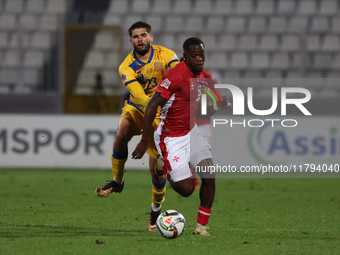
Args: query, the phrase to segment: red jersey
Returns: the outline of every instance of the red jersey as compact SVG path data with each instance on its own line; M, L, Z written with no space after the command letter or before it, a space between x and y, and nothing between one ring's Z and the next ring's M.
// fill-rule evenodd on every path
M197 125L201 125L210 124L211 122L211 118L207 118L203 119L197 116L196 111L195 114L195 118ZM208 78L212 79L214 84L208 84L212 86L217 83L217 81L216 77L212 75L209 71L205 70L204 70L200 73L203 74L204 78Z
M173 137L183 136L187 134L195 124L194 114L200 101L201 92L198 88L198 83L191 84L190 79L193 78L203 78L202 74L195 75L189 70L184 61L182 61L164 75L163 79L159 83L156 89L156 92L161 92L161 96L169 101L162 107L161 114L161 122L157 129L157 133L162 136Z

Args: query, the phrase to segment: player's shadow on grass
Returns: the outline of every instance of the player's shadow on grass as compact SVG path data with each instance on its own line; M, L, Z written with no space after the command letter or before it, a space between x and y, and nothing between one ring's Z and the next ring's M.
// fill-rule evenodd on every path
M148 233L147 231L139 229L120 229L97 227L87 227L67 225L68 226L52 225L18 224L1 224L0 227L3 230L0 230L0 238L9 238L32 237L63 237L86 236L139 236L144 233ZM3 227L8 228L4 230Z

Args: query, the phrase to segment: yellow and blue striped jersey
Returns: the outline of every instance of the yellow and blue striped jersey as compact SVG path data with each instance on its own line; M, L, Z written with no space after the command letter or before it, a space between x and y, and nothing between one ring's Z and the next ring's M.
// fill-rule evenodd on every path
M125 86L131 94L128 103L136 107L143 112L145 109L148 102L155 91L158 83L162 78L165 73L179 63L179 60L175 52L162 46L154 45L151 48L151 54L148 60L142 61L138 59L134 51L130 53L119 67L119 74Z

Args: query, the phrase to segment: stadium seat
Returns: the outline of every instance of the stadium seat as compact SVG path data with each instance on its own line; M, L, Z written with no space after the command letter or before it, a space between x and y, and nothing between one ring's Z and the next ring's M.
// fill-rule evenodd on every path
M174 14L180 14L184 15L188 13L191 13L192 11L191 1L189 0L176 0L174 4L173 11Z
M22 14L21 16L20 14L19 21L20 27L24 30L33 31L31 30L36 30L38 25L38 19L36 15L30 14Z
M45 1L43 0L28 0L30 1L26 1L26 13L36 14L40 14L43 13L45 7L44 5Z
M4 49L8 47L8 33L6 32L0 32L0 49Z
M338 72L329 72L326 77L325 79L325 83L326 87L331 88L339 89L337 88L339 88L340 80L340 73Z
M226 71L222 74L224 74L222 78L220 78L220 83L226 84L230 84L237 85L239 84L241 80L241 76L239 71Z
M235 12L233 13L237 14L242 15L247 15L252 14L253 10L253 1L251 0L239 0L234 3L236 3Z
M250 68L253 69L267 69L269 66L269 58L268 54L264 53L252 53L251 56L251 61Z
M287 20L283 17L279 17L271 16L269 22L269 31L272 32L277 33L281 33L285 31L286 31L287 25Z
M332 15L339 14L338 5L337 1L335 0L322 0L324 1L320 1L320 14L323 15Z
M325 82L323 78L322 79L322 74L319 72L312 71L314 72L310 73L307 73L307 77L303 79L304 84L306 88L311 88L315 89L316 88L320 88L324 87Z
M170 0L156 0L158 1L154 1L154 5L153 12L155 14L165 14L169 13L170 7Z
M17 75L14 69L12 68L1 68L0 73L0 84L5 85L15 85L17 82Z
M25 54L24 61L24 66L27 67L31 67L38 68L42 67L43 64L45 59L44 58L44 54L42 51L34 50L27 50Z
M186 32L200 32L202 30L203 24L203 20L201 16L190 16L192 17L188 17L187 20L186 24L184 26L183 30Z
M128 7L129 1L123 0L112 0L110 5L108 13L117 14L119 14L120 15L125 13L128 12Z
M77 95L92 95L93 93L93 87L76 87L75 90L74 94Z
M308 18L307 17L295 16L296 17L292 17L289 23L289 26L288 31L291 32L301 33L302 31L306 31L307 29L308 22Z
M88 69L92 68L97 69L102 68L104 65L104 54L103 52L98 50L99 51L94 50L89 52L86 58L85 59L84 64L84 68Z
M132 12L137 13L144 13L149 12L150 8L150 4L149 0L139 0L137 1L132 1Z
M146 22L151 25L152 29L151 33L155 33L163 31L163 27L162 18L161 16L157 16L153 15L154 16L149 16L146 18Z
M259 0L257 4L256 13L256 14L263 15L270 15L274 13L274 1L270 0Z
M293 59L292 65L291 67L299 70L305 66L305 68L310 68L311 66L311 57L308 53L307 55L303 57L303 64L302 61L302 57L300 53L297 53L293 55Z
M278 4L278 8L277 10L278 14L288 15L292 15L295 11L296 10L295 1L291 0L280 0Z
M332 32L339 33L340 33L340 18L338 17L333 17L332 22Z
M210 15L212 11L212 1L208 0L196 0L195 3L193 11L194 14L206 15Z
M283 69L283 70L288 68L289 66L289 59L288 54L282 53L275 53L272 58L271 67L271 68L276 69Z
M281 37L283 38L282 39L281 50L286 51L298 51L299 49L299 38L298 36L290 35L285 35Z
M230 67L234 69L244 69L248 67L249 63L248 59L247 54L243 53L233 53L231 56L231 62Z
M140 20L143 20L142 15L138 14L133 14L131 15L124 15L125 20L124 21L123 23L121 20L121 23L123 27L123 31L127 31L131 26L132 25L136 22ZM124 35L126 35L125 33Z
M103 79L103 83L104 87L117 85L121 85L120 78L117 71L116 70L106 69L102 71ZM118 89L117 87L116 89ZM117 83L118 81L118 84Z
M334 57L331 68L334 69L340 70L340 55L339 53Z
M12 35L10 41L9 47L14 48L16 49L21 47L23 48L27 48L30 44L30 38L29 34L25 33L20 33L22 34L16 33L12 33ZM21 44L20 46L19 40L21 40Z
M183 44L185 40L191 37L195 37L196 35L194 33L186 32L188 33L183 33L179 34L179 37L178 35L175 41L174 40L175 44L173 51L174 49L176 52L179 51L181 52L180 56L182 56L183 50ZM206 50L210 50L212 49L206 48Z
M115 25L120 26L121 24L121 19L122 19L120 15L116 14L111 14L109 13L105 15L103 23L105 25Z
M332 56L330 54L320 53L316 53L314 57L314 68L319 69L329 69L332 65Z
M263 78L263 87L271 87L269 88L275 87L279 87L283 86L283 82L282 73L279 71L268 71L265 78Z
M257 37L254 35L242 35L240 38L239 49L242 50L255 50L257 47Z
M8 14L2 13L0 17L0 30L12 30L16 29L16 19L15 15L11 14Z
M36 49L44 49L46 50L50 48L52 44L52 38L50 33L38 32L37 32L32 35L31 48Z
M274 71L270 70L272 71L268 71L265 76L265 78L282 78L282 72L280 71Z
M339 35L327 35L326 37L325 35L324 42L322 48L323 51L340 51L340 44Z
M244 32L245 28L245 18L243 17L229 17L227 23L227 32L233 32L237 33Z
M247 71L244 76L243 83L244 86L251 87L259 87L263 86L263 79L261 73L262 72L256 71ZM254 94L254 89L253 92Z
M217 53L213 53L209 58L210 60L209 69L211 68L216 70L225 70L227 66L227 59L225 54Z
M106 53L105 65L103 65L107 68L117 69L121 63L121 58L119 53L115 51L112 51L107 54Z
M51 14L44 14L41 18L40 20L39 27L38 29L44 31L48 31L53 32L51 31L56 31L58 27L58 19L57 15Z
M22 12L23 8L23 0L8 0L5 2L5 6L4 11L6 13L10 13L17 14Z
M178 32L182 29L183 25L183 18L179 16L167 16L165 21L165 32Z
M290 87L304 87L304 85L303 80L298 72L294 71L290 71L288 72L287 73L287 77L284 79L283 86Z
M264 32L266 29L266 21L264 17L258 16L254 16L256 17L251 17L249 20L249 32L260 33L260 32Z
M82 69L79 73L77 80L77 86L79 87L83 87L94 86L95 82L95 78L97 71L93 69Z
M213 17L208 17L207 22L207 32L219 32L223 30L224 30L224 20L222 16L211 16Z
M326 32L329 28L328 23L328 19L325 17L314 17L312 20L312 24L311 31L314 32Z
M2 65L2 66L7 67L13 67L17 66L19 62L19 58L18 51L16 50L7 50L4 54Z
M219 14L224 15L232 13L232 2L229 0L217 0L213 9L213 14Z
M320 37L317 35L309 35L307 38L307 50L310 51L318 51L320 48Z
M220 50L224 50L231 51L235 50L236 46L236 37L233 35L222 35L220 38L217 49L218 48Z
M24 77L23 81L25 85L34 86L36 86L38 83L38 77L39 79L38 73L38 69L33 69L29 68L31 69L25 69L24 72Z
M211 51L216 50L218 46L216 41L216 37L215 34L204 34L199 38L204 42L205 48L206 50Z
M263 35L261 39L260 46L260 50L269 51L273 51L277 49L278 49L278 39L276 35Z
M65 0L48 0L46 10L49 13L58 14L62 14L66 13L66 4Z
M300 1L299 10L298 9L298 14L307 15L312 15L316 13L316 1L314 0L302 0L304 1Z
M174 49L175 45L175 38L174 34L168 33L163 36L162 36L161 40L164 41L160 44L170 49Z
M108 50L117 49L119 45L119 41L118 40L111 31L100 31L96 33L94 40L94 49L97 50Z

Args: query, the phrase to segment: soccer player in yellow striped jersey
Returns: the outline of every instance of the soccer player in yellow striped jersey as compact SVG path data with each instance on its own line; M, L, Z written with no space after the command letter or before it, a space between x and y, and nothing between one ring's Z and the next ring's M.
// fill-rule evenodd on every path
M149 52L150 50L150 56L142 60L137 57L138 54L136 50L131 52L126 58L119 68L119 73L124 84L131 94L128 103L135 106L143 112L150 98L153 94L157 85L167 70L173 67L180 61L174 52L162 46L155 45L153 46L150 45Z
M152 46L153 37L150 33L152 28L149 24L139 21L132 25L129 29L130 41L134 49L126 58L120 66L119 71L120 76L125 86L130 93L130 97L125 102L119 122L116 138L113 145L113 152L111 156L113 180L95 190L98 197L105 197L111 194L112 192L119 193L123 190L124 184L123 173L124 175L124 166L128 156L128 143L133 136L142 134L142 130L144 111L159 82L165 73L179 63L179 59L173 51L161 46L156 45ZM161 209L161 205L164 201L166 185L166 180L165 176L159 176L155 171L156 159L158 153L152 137L150 137L149 146L147 151L149 155L149 167L152 178L152 196L151 211L147 226L147 230L152 231L156 231L156 221ZM158 125L160 120L158 114L153 123L151 133Z

